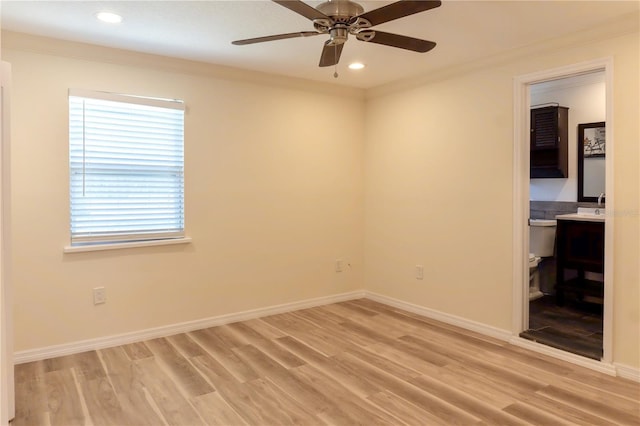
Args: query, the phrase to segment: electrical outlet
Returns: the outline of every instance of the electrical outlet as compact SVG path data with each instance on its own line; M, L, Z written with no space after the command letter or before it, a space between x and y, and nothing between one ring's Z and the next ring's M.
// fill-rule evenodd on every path
M106 291L105 287L95 287L97 288L93 288L93 297L94 305L106 303Z
M421 265L416 265L415 269L416 273L416 279L421 280L424 278L424 267Z
M337 259L335 262L335 271L338 272L342 272L344 269L344 261L341 259Z

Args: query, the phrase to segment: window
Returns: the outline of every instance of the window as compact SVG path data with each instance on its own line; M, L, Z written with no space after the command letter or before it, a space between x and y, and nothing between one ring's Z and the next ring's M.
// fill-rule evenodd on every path
M69 93L69 105L71 245L180 238L184 236L184 105L182 101L147 98L71 89Z

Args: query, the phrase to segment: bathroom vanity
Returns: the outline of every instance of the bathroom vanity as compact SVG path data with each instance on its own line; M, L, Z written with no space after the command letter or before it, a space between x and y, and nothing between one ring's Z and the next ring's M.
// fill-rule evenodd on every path
M566 297L571 296L578 300L598 303L602 303L604 296L604 283L601 277L604 272L604 241L605 222L604 208L601 213L596 208L596 213L588 214L581 214L575 213L556 216L557 222L557 266L556 301L557 305L563 305Z

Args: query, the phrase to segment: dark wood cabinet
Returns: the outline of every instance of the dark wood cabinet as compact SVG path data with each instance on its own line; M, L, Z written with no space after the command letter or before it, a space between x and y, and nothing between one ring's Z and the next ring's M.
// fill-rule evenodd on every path
M568 108L557 106L549 106L531 109L530 150L530 178L568 178Z
M587 298L591 301L602 302L604 295L604 285L603 281L592 279L587 279L585 272L592 272L600 274L604 273L604 221L562 220L557 220L557 269L556 298L557 304L562 305L568 292L580 300ZM576 276L569 279L565 275L566 270L573 270Z

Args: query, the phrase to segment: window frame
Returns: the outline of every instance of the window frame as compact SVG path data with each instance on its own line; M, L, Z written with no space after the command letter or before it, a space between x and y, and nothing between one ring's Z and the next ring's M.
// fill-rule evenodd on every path
M69 132L68 139L69 157L69 217L70 223L69 245L65 247L64 252L104 250L132 247L183 243L192 241L185 234L185 196L184 173L184 154L185 140L184 136L185 106L182 100L145 97L81 89L68 89ZM78 139L72 135L72 101L78 101L71 98L79 98L97 102L103 101L180 111L181 115L175 117L179 125L174 129L180 134L178 139L173 138L171 147L178 150L177 158L167 154L167 159L178 160L178 166L167 166L166 170L158 169L157 176L173 176L172 183L163 188L178 184L178 198L173 198L174 207L170 208L174 223L165 230L160 231L151 227L146 229L142 228L130 232L122 228L110 233L108 230L74 233L73 223L74 219L74 201L78 197L72 193L79 175L77 154L71 153L78 145ZM116 170L108 170L116 177L130 175L132 181L123 180L125 185L132 182L136 173L140 173L144 167L137 165L129 170L123 170L120 176ZM83 185L87 175L84 170L85 160L85 142L84 129L87 122L83 115L80 122L83 130L82 142L82 177ZM130 144L134 149L145 141ZM140 160L144 154L139 157L131 156L133 160ZM127 189L123 189L121 194L126 195ZM148 202L148 198L143 198L142 203ZM121 166L116 163L115 169ZM109 160L116 157L106 157ZM110 221L104 220L105 225ZM113 206L117 210L117 203ZM176 201L179 207L175 207ZM149 218L154 217L150 213Z

